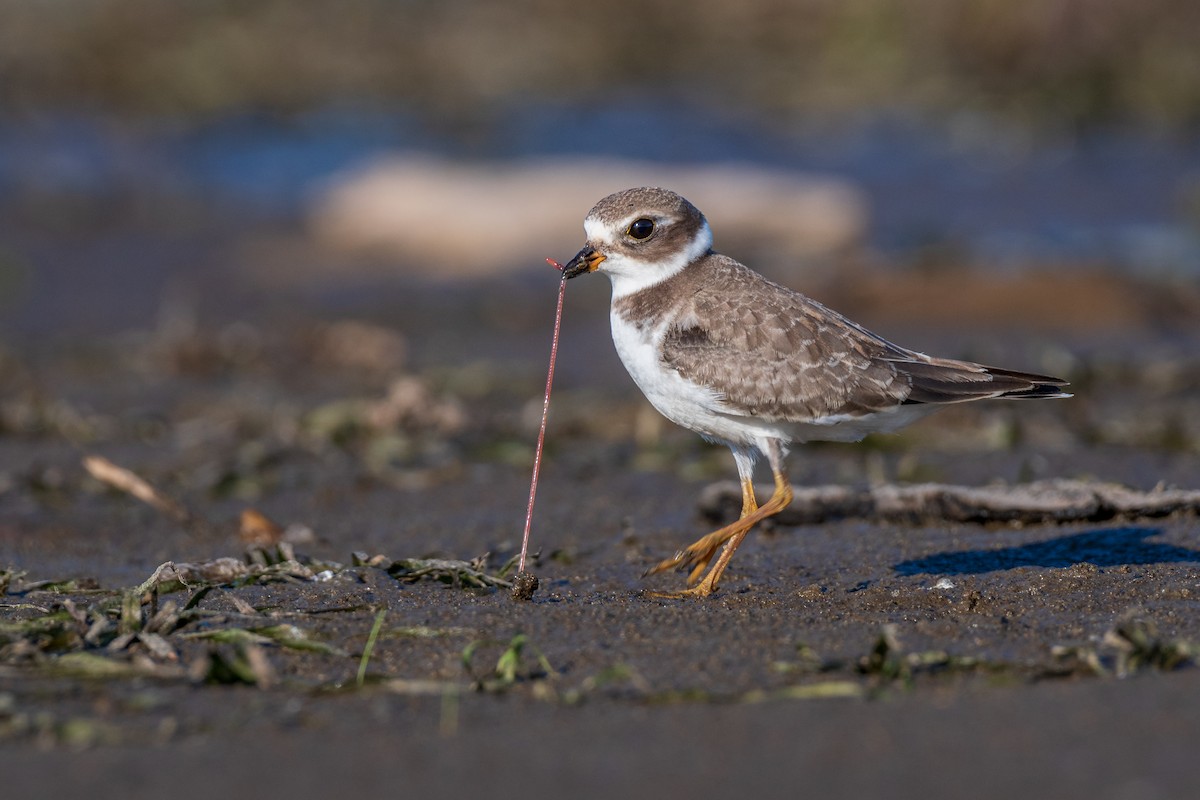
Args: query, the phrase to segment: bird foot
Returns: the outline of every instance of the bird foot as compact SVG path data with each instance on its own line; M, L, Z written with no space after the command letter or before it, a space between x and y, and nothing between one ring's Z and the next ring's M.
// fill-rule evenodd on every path
M715 593L717 587L706 580L705 582L687 589L676 591L666 591L646 590L642 592L643 596L651 598L668 599L682 599L701 598L708 597Z
M671 557L660 562L646 571L642 577L646 577L670 570L691 570L688 580L688 587L694 586L717 552L737 531L730 532L728 527L701 538L686 548L677 552Z

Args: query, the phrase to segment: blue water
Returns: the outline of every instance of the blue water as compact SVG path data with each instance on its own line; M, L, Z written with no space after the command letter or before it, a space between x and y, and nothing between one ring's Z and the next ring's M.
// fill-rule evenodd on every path
M809 124L770 122L685 104L667 105L627 98L606 106L530 105L509 110L499 118L432 127L413 115L337 107L287 120L251 114L193 127L171 122L120 124L66 113L0 121L0 202L50 194L91 198L135 194L199 197L218 211L261 219L288 219L300 214L312 189L338 172L386 152L413 151L474 160L516 159L546 155L607 155L675 162L745 162L789 171L826 173L850 180L867 193L872 217L868 245L901 259L939 246L998 267L1037 262L1095 262L1145 273L1200 276L1200 139L1174 140L1133 133L1096 133L1074 140L1037 140L982 119L966 118L936 125L891 116L825 129Z

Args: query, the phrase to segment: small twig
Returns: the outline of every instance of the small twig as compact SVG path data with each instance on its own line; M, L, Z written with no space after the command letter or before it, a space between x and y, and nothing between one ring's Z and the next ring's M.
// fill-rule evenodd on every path
M471 563L459 560L439 559L400 559L387 568L388 574L402 582L415 582L426 578L449 583L457 587L474 588L486 588L493 587L508 588L512 586L511 582L502 578L488 574Z
M189 523L192 519L192 515L182 504L161 492L135 473L100 456L88 455L83 458L83 465L89 474L98 480L128 494L170 516L180 523Z

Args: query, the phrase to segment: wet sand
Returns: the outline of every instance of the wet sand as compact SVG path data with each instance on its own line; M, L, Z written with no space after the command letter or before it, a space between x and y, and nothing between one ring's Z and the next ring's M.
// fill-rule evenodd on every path
M397 579L391 560L432 557L471 560L496 575L518 546L554 288L524 280L481 287L414 289L349 304L355 316L401 332L408 352L397 363L330 356L319 325L348 315L335 301L245 295L195 329L22 342L7 354L0 567L21 571L1 600L0 768L13 795L89 791L125 796L261 793L305 797L336 791L479 792L496 795L714 792L774 795L1186 797L1199 780L1200 694L1193 646L1200 641L1200 529L1194 516L1047 525L898 524L869 518L767 528L747 540L716 597L702 603L648 597L643 590L678 588L681 575L639 578L644 569L708 530L696 504L707 483L733 474L730 456L653 422L609 350L600 286L571 294L534 535L540 590L524 604L497 590ZM917 331L921 346L982 347L1019 367L1049 339L1065 341L1080 397L1014 412L1010 405L931 418L900 438L858 446L797 448L792 478L805 485L934 479L970 485L1061 477L1200 487L1194 432L1195 331L1177 328L1132 333L1107 352L1093 334L1000 334L956 342L944 327ZM172 657L140 645L109 649L19 636L11 626L63 609L66 601L119 624L121 592L142 582L162 563L245 557L237 519L247 507L313 532L292 535L300 564L323 578L221 581L195 602L204 613L163 634ZM187 526L95 481L79 465L83 453L103 454L186 504L202 521ZM292 624L327 651L256 640L249 645L204 636L225 629L258 630ZM84 651L142 671L97 679L61 669L63 654ZM257 686L219 682L212 660L249 659ZM157 607L195 598L198 585L140 598L144 625ZM382 404L397 374L416 378L427 394ZM380 610L385 610L358 689L357 675ZM1158 370L1131 382L1140 358L1150 352ZM388 559L354 565L354 552Z

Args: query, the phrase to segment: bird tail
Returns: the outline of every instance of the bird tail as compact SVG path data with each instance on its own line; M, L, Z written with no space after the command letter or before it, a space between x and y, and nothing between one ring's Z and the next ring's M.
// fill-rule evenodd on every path
M965 402L983 399L1043 399L1072 397L1063 389L1069 382L1055 377L998 368L963 361L930 358L894 361L897 370L908 378L912 389L904 402L908 404L927 403L943 404Z

